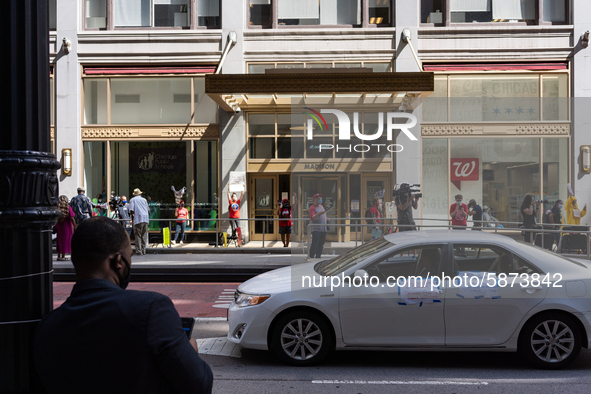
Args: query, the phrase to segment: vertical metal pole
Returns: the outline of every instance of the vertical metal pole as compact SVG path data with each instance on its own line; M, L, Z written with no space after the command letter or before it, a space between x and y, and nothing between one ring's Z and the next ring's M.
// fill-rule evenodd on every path
M4 45L5 60L0 64L1 73L0 84L4 104L0 106L0 115L5 123L0 141L0 249L2 253L0 268L0 366L0 384L2 392L43 392L42 387L36 373L32 357L34 332L41 318L52 310L53 304L52 243L51 238L52 228L61 213L57 208L58 188L59 181L57 175L60 164L50 152L49 81L48 2L39 0L8 0L3 2L0 24Z
M265 248L265 241L266 225L266 220L263 220L263 233L262 244L262 248Z
M590 246L589 248L590 240L590 233L587 231L586 235L587 237L586 250L587 248L587 258L588 260L591 259Z

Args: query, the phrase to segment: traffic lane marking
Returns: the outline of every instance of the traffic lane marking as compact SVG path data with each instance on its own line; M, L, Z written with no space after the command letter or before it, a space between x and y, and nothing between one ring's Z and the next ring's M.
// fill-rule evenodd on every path
M353 380L312 380L311 383L316 384L361 384L384 385L464 385L473 386L488 385L488 382L474 382L452 381L393 381L379 380L375 381Z

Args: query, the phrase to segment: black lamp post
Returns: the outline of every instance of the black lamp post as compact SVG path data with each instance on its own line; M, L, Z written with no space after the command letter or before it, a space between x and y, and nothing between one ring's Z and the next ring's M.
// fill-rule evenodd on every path
M0 91L3 97L0 107L0 117L3 129L0 133L0 368L0 391L5 392L42 392L36 375L31 355L33 334L40 319L52 309L52 280L51 229L60 214L57 208L58 186L57 170L60 166L54 155L50 153L49 101L48 0L4 0L0 20L0 27L4 43L3 60L0 64Z

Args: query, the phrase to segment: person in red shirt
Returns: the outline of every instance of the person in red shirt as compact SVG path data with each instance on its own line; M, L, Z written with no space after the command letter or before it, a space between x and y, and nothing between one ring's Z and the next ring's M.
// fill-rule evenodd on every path
M281 201L278 201L277 216L282 219L292 219L292 209L297 203L296 196L294 193L292 200L294 204L290 204L290 201L286 198ZM279 220L279 234L281 235L281 239L285 247L289 247L289 246L293 223L292 220Z
M189 216L187 208L185 208L185 204L183 200L180 200L180 205L175 211L175 217L177 217L175 232L175 238L172 242L173 245L177 243L180 234L180 239L179 244L183 244L184 237L186 225L186 220Z
M228 190L229 212L230 224L232 228L232 237L235 238L236 236L236 229L240 227L239 223L240 213L240 206L242 198L243 198L245 185L243 185L243 191L238 199L236 193L230 193Z
M452 226L461 226L466 227L467 225L468 209L467 205L462 203L463 197L460 193L454 197L456 202L450 206L450 215L452 219ZM464 228L452 228L455 229L466 229Z
M374 219L373 224L381 224L381 219L380 221L381 214L379 208L380 203L380 199L376 197L372 201L372 205L370 211L371 214ZM375 226L373 229L372 234L372 240L381 236L381 231L379 226Z

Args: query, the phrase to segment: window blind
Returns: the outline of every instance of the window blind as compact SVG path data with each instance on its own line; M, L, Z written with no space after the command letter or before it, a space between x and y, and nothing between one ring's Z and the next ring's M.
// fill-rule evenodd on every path
M491 0L451 0L450 7L452 12L491 12Z
M122 27L136 27L149 26L151 25L150 0L114 0L114 18L115 26Z
M278 0L278 19L319 19L319 13L318 0L300 0L296 1L292 0Z
M516 20L531 19L535 19L535 0L495 0L492 5L493 11L493 19L501 19Z

